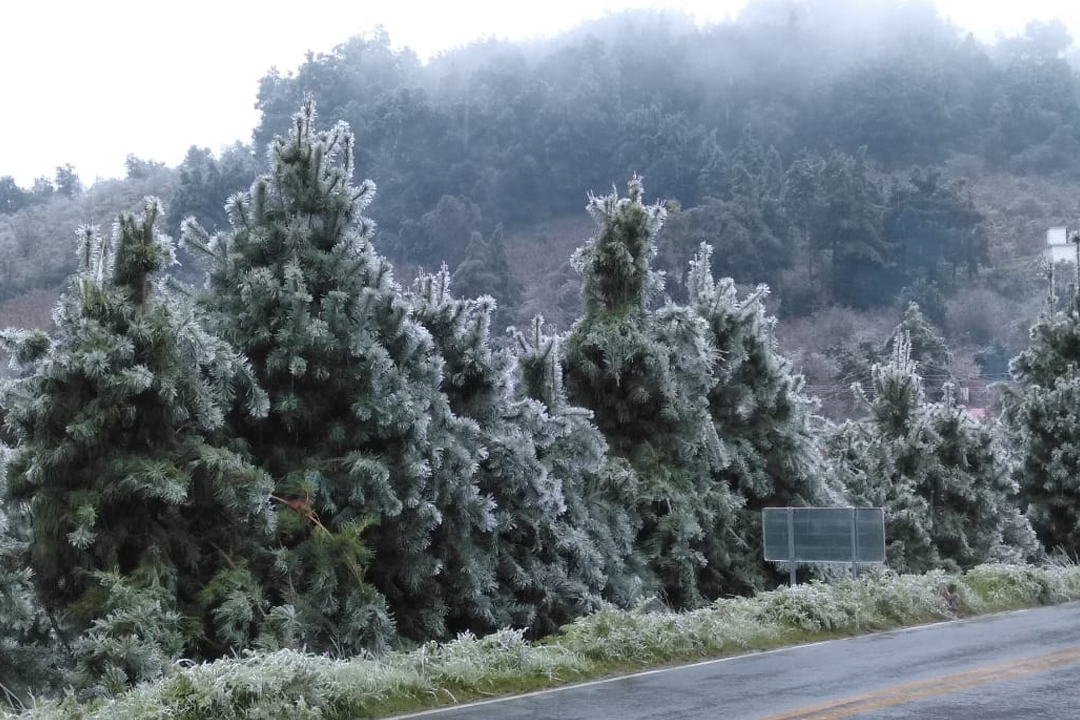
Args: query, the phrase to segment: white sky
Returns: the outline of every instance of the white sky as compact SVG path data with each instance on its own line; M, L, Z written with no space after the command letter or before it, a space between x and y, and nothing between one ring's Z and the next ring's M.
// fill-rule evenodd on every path
M0 8L0 175L14 175L22 186L70 161L85 182L122 174L126 154L177 164L191 144L218 149L238 139L247 140L259 117L254 108L258 81L273 64L283 70L297 68L307 51L326 52L355 33L383 25L395 46L411 46L422 58L481 36L520 38L551 35L608 12L634 7L667 7L693 14L699 22L718 21L737 14L747 0L330 0L309 0L284 4L246 0L191 0L165 3L152 0L7 0ZM943 15L985 39L1019 33L1029 20L1060 17L1080 39L1080 3L1070 0L936 0Z

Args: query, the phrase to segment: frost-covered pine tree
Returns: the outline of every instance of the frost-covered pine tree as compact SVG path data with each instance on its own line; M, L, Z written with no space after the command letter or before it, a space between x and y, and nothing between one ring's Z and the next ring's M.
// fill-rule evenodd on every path
M606 583L604 556L593 540L595 519L591 515L581 485L590 467L590 457L558 457L560 461L587 465L567 473L552 465L551 450L563 439L567 428L537 400L522 396L516 389L515 357L507 351L493 351L489 334L496 303L490 296L468 301L455 298L450 293L450 276L445 266L439 273L419 276L413 291L414 314L431 333L445 363L444 386L454 412L475 422L479 430L478 456L482 458L477 476L481 491L495 500L495 528L483 538L488 555L473 558L473 562L485 561L497 587L491 607L461 601L452 606L452 616L460 616L459 626L492 630L507 626L523 627L547 634L598 605Z
M1063 310L1045 312L1031 329L1029 346L1010 363L1013 383L1004 387L1004 420L1016 459L1015 478L1019 485L1022 504L1043 546L1049 551L1061 550L1073 555L1080 553L1080 422L1077 418L1077 409L1080 405L1080 296L1075 288Z
M922 572L939 566L941 561L929 530L929 505L916 488L925 471L926 461L932 455L931 442L921 417L924 400L922 382L910 357L906 338L902 335L895 339L890 362L875 364L872 369L871 396L864 399L868 413L862 421L846 422L838 428L831 439L833 455L838 463L849 498L853 504L884 507L887 560L890 567L900 572Z
M923 572L936 568L958 569L993 560L1029 558L1035 550L1031 529L1015 505L1016 487L1009 477L1008 463L991 430L978 422L956 403L951 385L946 387L941 403L928 403L923 396L922 385L906 334L899 330L893 341L893 357L888 363L875 365L872 372L872 396L867 400L869 417L858 423L844 423L830 440L835 459L845 477L849 497L855 504L885 507L888 563L899 572Z
M269 148L270 173L227 201L230 228L211 237L192 222L185 223L183 240L209 257L209 279L205 302L216 320L213 326L248 357L271 402L268 417L255 421L234 417L233 429L250 443L255 458L277 481L275 499L279 530L268 590L299 641L312 649L346 652L386 648L395 627L404 635L420 640L446 636L448 617L466 604L484 609L495 592L483 548L474 539L495 528L494 502L479 491L476 479L476 426L455 416L443 391L443 364L426 329L413 318L388 262L372 247L373 223L362 214L376 191L370 180L353 186L353 136L346 124L317 132L314 103L309 98L295 117L288 136L276 138Z
M944 399L943 387L952 381L952 354L944 338L934 324L922 311L917 303L910 302L898 327L883 349L884 359L892 357L895 351L894 344L897 337L904 336L910 339L909 352L912 358L918 363L919 373L924 382L924 393L934 402Z
M515 360L513 368L515 397L541 403L548 418L546 440L538 452L541 461L551 474L561 479L567 510L566 524L585 529L604 562L605 585L603 595L606 600L625 606L641 599L643 591L654 591L651 575L635 545L639 522L634 506L636 498L636 476L626 460L612 454L590 411L570 404L565 390L560 336L545 333L543 317L536 316L527 331L511 330Z
M765 507L829 503L829 494L823 482L823 460L819 434L813 419L814 402L802 392L803 380L777 350L773 336L774 318L768 317L763 302L769 290L763 286L741 300L731 278L715 280L711 269L712 247L703 243L691 264L687 280L689 303L708 326L710 340L719 357L715 372L717 381L708 394L710 413L729 460L717 476L745 498L739 532L745 554L741 572L750 584L754 575L760 575L760 510Z
M27 556L27 543L29 523L24 506L5 503L0 499L0 708L8 706L20 708L27 704L31 693L40 695L60 680L60 668L69 660L58 643L35 593ZM0 442L0 498L4 495L4 470L8 449Z
M190 304L164 291L157 280L174 259L171 241L156 230L163 211L157 199L148 198L140 216L121 214L110 237L100 237L91 227L79 230L79 272L55 311L55 333L4 331L0 339L23 371L4 386L0 399L14 444L5 472L7 502L28 507L33 528L28 537L28 554L38 596L80 654L82 683L114 691L133 681L157 676L181 653L197 657L241 649L216 632L215 618L226 609L203 593L207 586L243 567L266 532L269 482L223 434L224 414L235 405L243 416L264 416L268 406L244 359L202 327ZM136 622L124 615L134 603L144 610ZM95 643L75 639L81 632L89 632ZM124 586L125 601L111 590Z
M694 606L718 592L732 563L731 545L738 542L733 525L739 501L726 484L713 479L726 460L709 413L708 396L715 384L713 369L716 359L705 322L693 310L668 303L654 311L649 304L662 288L662 277L650 269L654 237L666 217L662 207L644 205L642 181L635 176L629 185L629 197L592 197L587 207L599 226L599 233L580 250L575 261L584 275L584 315L571 329L564 350L566 390L571 401L591 409L614 454L627 460L638 475L635 508L641 523L637 545L672 605Z
M1030 521L1020 511L1019 487L1012 475L1012 463L1007 450L1002 444L1000 429L977 420L957 402L955 387L945 384L940 401L932 404L926 409L926 421L935 441L934 456L938 469L920 489L929 499L931 518L931 534L942 560L965 569L986 561L1026 562L1038 558L1040 547Z

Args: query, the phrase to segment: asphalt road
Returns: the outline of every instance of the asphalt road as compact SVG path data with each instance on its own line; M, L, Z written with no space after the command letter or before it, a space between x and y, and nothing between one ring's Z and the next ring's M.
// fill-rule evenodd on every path
M662 720L888 720L1080 720L1080 603L1056 606L804 646L662 670L512 698L411 715L436 720Z

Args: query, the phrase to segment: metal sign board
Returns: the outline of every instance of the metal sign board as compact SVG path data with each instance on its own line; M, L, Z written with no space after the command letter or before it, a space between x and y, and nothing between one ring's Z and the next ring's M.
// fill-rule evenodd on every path
M852 508L797 507L793 508L767 508L763 510L764 555L767 561L798 563L841 563L848 564L883 563L885 559L884 513L882 508Z

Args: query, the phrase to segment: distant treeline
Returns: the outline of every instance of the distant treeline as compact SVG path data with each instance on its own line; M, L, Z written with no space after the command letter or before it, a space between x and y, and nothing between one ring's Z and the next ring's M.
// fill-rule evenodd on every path
M718 245L713 268L742 282L767 281L785 297L789 309L805 310L837 302L862 307L880 306L920 278L946 283L960 267L971 272L985 259L986 242L964 188L942 181L933 168L948 161L971 172L1074 173L1080 160L1080 96L1075 72L1064 58L1072 40L1060 23L1032 23L1024 36L988 46L942 21L928 3L885 4L832 0L754 3L735 21L700 28L679 14L636 12L605 18L553 39L526 45L489 41L454 50L423 65L410 50L394 50L386 33L352 38L329 53L312 55L295 73L270 72L261 82L258 103L264 118L253 134L258 156L307 92L315 95L324 121L347 120L357 134L357 168L379 181L388 199L377 211L383 247L396 259L431 267L445 260L452 268L465 259L471 234L578 212L586 195L640 172L653 192L693 209L682 224L675 218L661 247L674 254L660 266L680 271L702 238ZM882 174L910 176L911 181L893 185Z
M260 81L257 106L263 114L250 147L234 146L219 157L194 147L166 184L171 232L190 213L212 228L226 225L221 195L246 188L264 164L267 145L308 93L316 97L324 122L347 121L356 133L357 175L377 178L386 199L375 212L381 248L398 263L429 268L469 266L454 281L466 294L491 293L502 303L501 322L512 320L518 289L505 266L500 233L579 213L586 196L638 172L673 211L657 266L679 275L702 239L715 244L714 270L739 282L768 282L784 300L782 316L840 303L866 309L890 303L902 291L936 286L947 291L959 273L972 274L988 257L982 218L958 178L987 172L1076 174L1080 167L1080 95L1076 75L1066 58L1072 40L1060 22L1032 23L1022 36L987 46L945 22L925 2L888 5L841 0L753 3L737 20L700 28L680 14L636 11L604 18L549 40L524 44L488 40L447 52L425 64L409 49L394 49L386 32L353 37L328 53L311 54L295 73L270 72ZM0 215L80 190L70 165L24 191L9 177L0 179ZM129 180L167 171L159 163L128 157ZM0 263L5 295L29 290L34 272L11 278ZM0 244L35 245L16 230L0 228ZM54 283L74 267L66 259L63 272L43 272Z

